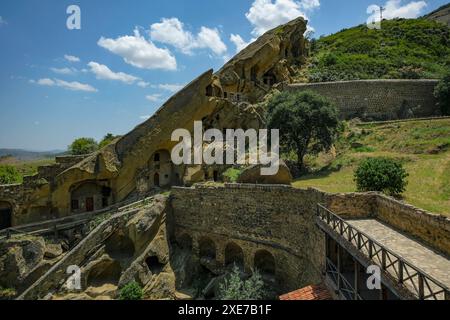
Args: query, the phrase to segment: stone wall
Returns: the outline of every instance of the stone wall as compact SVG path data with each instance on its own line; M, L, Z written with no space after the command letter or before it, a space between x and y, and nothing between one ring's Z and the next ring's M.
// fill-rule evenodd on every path
M343 119L359 118L369 121L389 120L409 118L427 117L439 115L439 110L436 106L436 100L433 94L434 88L437 84L437 80L361 80L359 81L351 81L331 82L307 84L295 84L289 85L284 89L294 91L302 91L311 90L332 100L337 106L341 113Z
M276 277L279 283L284 284L283 290L293 290L306 285L319 282L324 265L324 238L316 224L315 216L317 204L321 203L341 217L355 219L374 218L386 223L395 229L405 232L438 251L449 255L450 241L450 219L432 214L377 193L328 194L314 189L302 190L284 186L227 184L223 187L199 186L192 188L174 188L171 197L172 213L168 220L172 236L176 241L185 242L189 236L194 254L199 254L199 240L207 238L215 244L217 264L224 265L224 254L226 246L231 242L240 246L244 253L245 269L253 269L255 253L262 249L271 253L276 261Z
M246 268L253 269L253 262L255 254L258 249L263 249L270 252L276 259L276 277L286 290L297 289L302 286L320 281L324 254L324 245L323 236L315 226L315 212L316 204L324 201L324 194L315 190L300 190L289 187L273 186L238 185L227 185L223 187L174 188L171 197L173 216L174 236L177 238L187 234L194 238L194 253L196 249L196 240L200 237L206 237L214 241L217 251L217 258L219 263L223 263L223 251L227 244L232 241L240 245L245 254Z
M376 198L376 217L383 222L388 224L401 231L413 236L422 242L443 253L450 257L450 219L446 217L434 214L428 212L403 203L389 197L379 194Z

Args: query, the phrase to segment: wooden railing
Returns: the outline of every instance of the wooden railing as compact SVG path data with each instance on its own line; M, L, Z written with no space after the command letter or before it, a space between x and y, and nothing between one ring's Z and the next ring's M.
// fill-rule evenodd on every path
M318 204L317 209L317 214L318 218L329 226L333 230L369 258L384 271L388 273L399 285L403 285L415 295L419 300L450 300L450 292L449 288L400 256L387 248L366 234L362 232L322 205Z

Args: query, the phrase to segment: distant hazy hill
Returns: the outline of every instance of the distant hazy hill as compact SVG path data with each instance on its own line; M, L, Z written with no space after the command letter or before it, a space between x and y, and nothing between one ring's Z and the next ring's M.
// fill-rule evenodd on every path
M58 150L54 150L42 152L38 152L25 150L21 149L0 149L0 157L10 156L16 159L24 161L40 159L50 158L64 153L64 151Z
M429 19L421 18L419 19L406 19L384 20L381 26L381 30L371 30L364 24L312 41L312 55L308 67L302 70L298 77L299 82L307 80L311 82L386 78L391 79L440 78L450 69L450 29L445 25Z
M450 3L448 4L443 6L432 12L426 16L424 16L428 19L429 19L441 22L447 24L450 28Z

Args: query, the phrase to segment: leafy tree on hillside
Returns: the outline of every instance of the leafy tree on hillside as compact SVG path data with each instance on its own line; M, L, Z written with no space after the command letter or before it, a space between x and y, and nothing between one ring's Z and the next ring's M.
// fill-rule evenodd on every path
M327 99L315 93L306 91L293 93L283 92L273 97L268 104L268 129L280 129L280 145L283 152L295 152L297 156L297 164L300 169L304 169L304 158L306 154L317 154L323 151L328 151L332 146L337 136L339 125L338 112L335 106Z
M116 136L110 133L109 133L107 134L106 134L99 144L99 147L100 149L106 146L112 142L117 138L120 136Z
M449 73L440 81L436 87L434 92L435 96L438 100L438 104L440 108L443 115L450 115L450 73Z
M92 138L78 138L69 146L69 150L70 154L75 155L84 155L89 154L96 151L98 149L98 145L96 141Z
M1 165L0 168L0 184L9 184L20 183L22 179L22 177L18 170L15 167L7 165Z

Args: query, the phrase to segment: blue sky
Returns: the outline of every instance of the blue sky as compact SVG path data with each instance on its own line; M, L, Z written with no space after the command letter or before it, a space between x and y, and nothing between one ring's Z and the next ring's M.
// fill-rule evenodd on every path
M402 0L377 1L369 0L160 0L85 0L81 1L49 0L0 0L0 142L0 148L23 148L31 150L65 149L74 138L85 136L99 139L107 133L124 134L155 112L157 108L179 88L209 68L216 70L240 48L269 28L288 21L300 15L306 15L317 37L365 22L368 18L367 7L372 4L383 4L387 7L386 17L415 17L433 10L448 2L443 0L414 1ZM81 30L69 30L65 24L69 16L66 12L69 5L78 5L81 10Z

